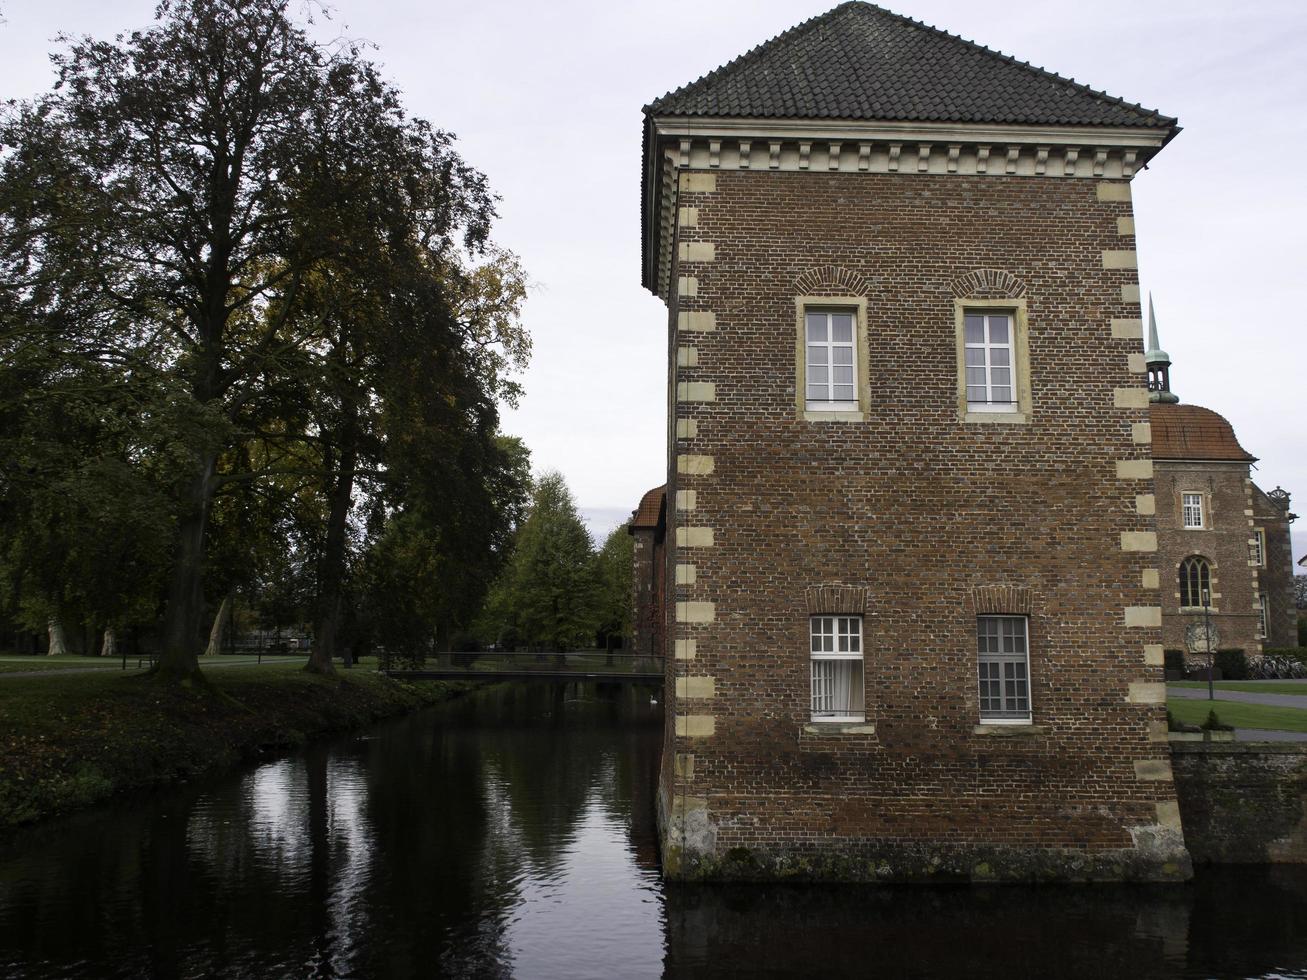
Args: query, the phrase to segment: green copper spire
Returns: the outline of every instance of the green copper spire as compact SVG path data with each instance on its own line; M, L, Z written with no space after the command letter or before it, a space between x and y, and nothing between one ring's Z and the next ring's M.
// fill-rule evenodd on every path
M1148 384L1151 402L1172 403L1178 402L1178 397L1169 390L1169 369L1171 362L1169 355L1160 348L1153 301L1150 291L1149 298L1149 331L1145 354L1145 362L1148 374Z

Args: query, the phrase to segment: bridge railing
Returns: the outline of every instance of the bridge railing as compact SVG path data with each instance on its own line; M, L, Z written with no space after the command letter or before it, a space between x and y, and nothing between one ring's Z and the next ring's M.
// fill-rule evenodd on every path
M665 658L619 650L609 651L594 649L562 652L524 652L520 651L454 652L431 653L420 659L381 655L382 670L408 670L464 672L469 674L506 672L555 674L561 672L612 674L636 674L663 673Z

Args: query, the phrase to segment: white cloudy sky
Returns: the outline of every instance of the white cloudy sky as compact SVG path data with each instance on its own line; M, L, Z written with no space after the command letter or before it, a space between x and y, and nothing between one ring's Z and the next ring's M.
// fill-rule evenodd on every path
M506 414L505 429L526 438L537 467L563 470L594 530L601 535L631 510L644 490L664 480L664 309L639 286L640 106L832 4L834 0L662 0L658 4L591 0L334 0L335 20L322 28L376 43L378 59L413 111L458 134L464 157L486 173L502 198L497 238L522 256L537 286L525 315L536 346L522 409ZM1307 5L1300 0L1053 0L1016 4L931 0L890 0L893 9L1180 118L1185 130L1134 183L1142 286L1155 294L1164 346L1174 358L1173 386L1182 399L1219 410L1233 422L1245 447L1263 458L1255 478L1265 490L1281 485L1298 495L1295 509L1307 516L1307 471L1302 410L1307 368L1303 329L1307 275L1307 186ZM0 95L19 98L49 86L49 39L60 31L104 36L149 24L153 0L0 0ZM1295 533L1295 558L1307 550L1307 517Z

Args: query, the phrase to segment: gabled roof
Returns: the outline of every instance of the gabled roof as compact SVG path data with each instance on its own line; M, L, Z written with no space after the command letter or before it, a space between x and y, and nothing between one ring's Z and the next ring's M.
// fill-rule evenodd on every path
M697 80L652 102L644 111L652 115L806 119L891 120L1042 125L1176 128L1175 119L1124 101L928 25L866 2L846 2L781 34Z
M1190 460L1252 462L1257 460L1240 445L1230 423L1218 413L1199 406L1169 403L1151 403L1150 410L1152 445L1152 458L1159 460Z

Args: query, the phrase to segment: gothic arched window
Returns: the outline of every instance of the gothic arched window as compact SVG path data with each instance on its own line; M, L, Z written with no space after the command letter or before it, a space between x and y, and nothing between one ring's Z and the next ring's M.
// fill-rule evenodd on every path
M1210 595L1210 567L1206 559L1199 556L1190 556L1182 561L1179 568L1180 606L1185 607L1201 608L1204 604L1204 594Z

